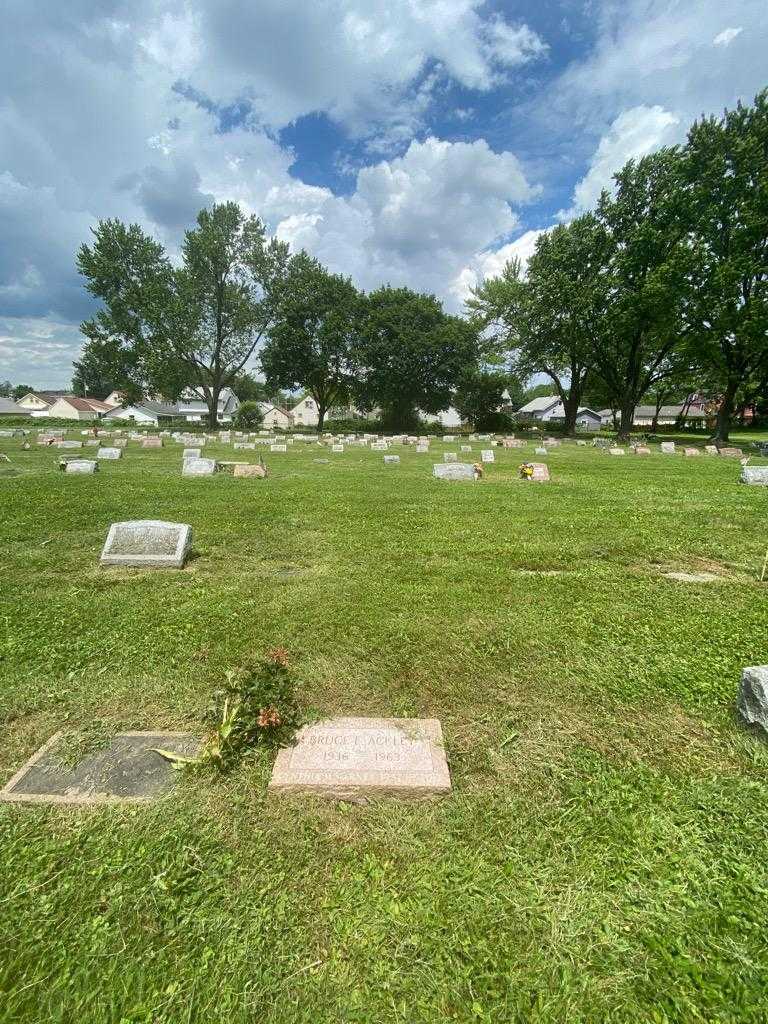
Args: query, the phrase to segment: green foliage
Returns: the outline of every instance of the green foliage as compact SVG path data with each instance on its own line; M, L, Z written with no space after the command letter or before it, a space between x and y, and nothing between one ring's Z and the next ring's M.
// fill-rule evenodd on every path
M225 687L217 691L206 716L212 728L197 762L201 766L211 766L220 771L229 770L239 762L247 751L259 746L274 749L289 743L300 724L300 714L295 695L295 683L289 666L288 653L282 648L278 647L232 671L227 672Z
M185 233L180 267L173 267L161 244L146 236L138 225L127 226L116 220L100 221L92 246L83 245L78 254L78 267L90 293L104 304L95 316L80 327L88 340L76 372L86 378L92 364L98 374L115 367L141 391L157 391L173 399L189 386L199 388L209 408L210 427L217 428L217 403L220 392L237 378L277 316L290 262L287 245L268 238L263 224L255 217L246 217L236 203L224 203L199 212L196 228Z
M453 399L454 406L464 420L474 425L475 429L484 431L497 429L500 407L504 401L503 396L508 384L507 374L499 371L491 371L471 370L462 376Z
M258 402L249 400L241 402L233 417L233 422L236 428L241 429L256 430L260 428L264 418L264 415Z
M450 408L454 392L463 374L477 362L479 347L478 330L462 318L446 315L435 296L416 293L406 288L394 288L387 286L370 293L365 300L359 334L352 351L357 372L354 387L358 405L366 411L378 407L382 410L382 422L398 429L406 429L415 422L416 410L435 414Z
M262 369L270 386L305 390L317 403L319 430L323 430L327 410L346 402L351 391L354 374L352 351L357 334L362 298L349 279L331 273L303 252L293 259L290 277L277 321L271 329L260 356Z

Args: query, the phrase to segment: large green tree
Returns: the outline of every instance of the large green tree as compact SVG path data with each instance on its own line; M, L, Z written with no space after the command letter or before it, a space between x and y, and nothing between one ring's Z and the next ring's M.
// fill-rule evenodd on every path
M607 303L608 287L606 269L610 242L603 225L590 213L540 235L524 276L519 260L508 263L499 278L489 280L474 291L467 304L472 316L479 318L484 328L496 334L501 344L509 351L512 362L521 377L545 373L563 404L566 432L575 433L578 409L581 405L585 386L594 364L594 353Z
M82 359L106 345L116 346L130 370L132 383L144 390L156 390L173 399L189 386L202 394L208 407L211 427L216 427L219 393L236 379L277 317L290 267L288 246L266 236L264 225L255 217L244 215L236 203L224 203L199 212L196 228L186 232L179 265L174 267L160 243L147 236L138 225L128 226L117 220L99 222L92 245L82 245L76 260L90 292L104 304L97 314L81 328L87 340Z
M705 118L695 123L690 130L682 164L688 225L695 254L687 313L690 324L690 348L710 386L721 395L717 412L716 439L726 442L740 391L752 391L751 383L768 378L768 89L759 94L752 106L739 105L719 118Z
M277 323L269 330L269 337L261 352L261 366L268 385L273 388L303 389L315 399L318 412L318 429L322 430L328 409L348 402L354 378L352 353L360 322L361 296L349 279L331 273L304 252L293 259L290 281Z
M364 302L359 334L353 347L353 358L356 365L355 392L360 407L365 410L380 407L385 422L396 427L406 427L413 423L419 410L434 415L451 407L455 390L466 371L477 364L479 348L478 333L475 326L462 318L446 314L435 296L415 292L409 289L385 286L369 294Z
M591 348L590 359L595 370L602 378L619 412L619 437L626 440L633 426L635 405L669 372L671 352L681 343L685 333L684 302L691 265L691 247L687 243L681 210L682 180L682 158L679 149L669 147L638 161L629 161L616 176L615 193L602 192L597 215L609 238L606 277L607 296L606 309Z
M478 430L494 430L503 424L503 417L500 412L509 383L508 375L501 370L481 369L473 369L467 371L460 380L454 396L453 404L463 420L469 422Z

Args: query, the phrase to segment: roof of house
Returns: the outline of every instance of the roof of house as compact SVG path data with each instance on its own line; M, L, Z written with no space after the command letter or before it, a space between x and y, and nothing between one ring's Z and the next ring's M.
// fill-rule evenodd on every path
M555 396L544 396L533 399L520 408L518 412L523 413L544 411L561 401Z
M90 412L105 412L110 410L114 407L107 404L102 401L95 399L78 397L70 395L64 395L59 398L79 411Z
M664 405L660 407L658 414L660 418L675 418L683 412L683 404L678 405ZM649 405L639 405L635 407L634 414L635 417L652 418L656 415L656 407ZM685 418L693 418L702 419L707 418L707 414L698 408L690 407L685 414ZM609 409L604 409L599 411L600 418L609 418L613 416L613 410Z
M188 388L182 394L179 399L179 406L200 405L206 408L208 407L201 390L197 388ZM237 401L237 397L234 393L231 388L223 388L219 394L218 405L219 409L225 407L227 403L233 399Z
M13 414L23 416L29 415L28 411L18 405L11 399L4 397L0 397L0 413L5 414Z
M179 415L179 411L178 406L151 400L146 400L116 407L109 407L110 411L107 413L107 417L121 418L117 415L127 409L133 408L144 411L152 415L174 417Z
M589 413L598 418L602 418L602 413L596 411L590 407L580 407L577 411L577 415L585 413Z

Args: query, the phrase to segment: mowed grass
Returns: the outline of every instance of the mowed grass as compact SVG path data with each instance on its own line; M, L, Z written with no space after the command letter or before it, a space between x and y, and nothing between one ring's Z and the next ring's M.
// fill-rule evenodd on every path
M313 714L428 716L442 721L454 788L446 800L418 805L386 801L360 806L266 796L271 760L256 756L227 779L181 778L173 797L150 806L75 810L0 805L0 1020L125 1024L341 1022L761 1022L768 1019L768 783L768 744L739 726L732 711L741 667L768 662L768 585L758 583L765 551L767 491L739 485L737 460L661 456L616 458L569 444L550 453L551 485L517 480L516 467L534 451L497 451L481 485L432 480L431 464L458 446L435 443L429 456L398 448L402 464L385 468L381 454L349 447L342 456L309 445L266 456L269 479L181 479L181 446L146 452L131 442L121 462L105 462L95 477L64 476L54 467L59 454L0 440L13 462L0 468L2 595L0 783L59 727L88 737L123 729L200 729L200 713L226 670L248 654L282 643L293 655L303 707ZM97 559L111 521L157 517L193 524L195 556L184 571L103 570ZM714 583L680 583L664 577L668 570L713 573ZM208 444L213 457L253 459L253 453Z

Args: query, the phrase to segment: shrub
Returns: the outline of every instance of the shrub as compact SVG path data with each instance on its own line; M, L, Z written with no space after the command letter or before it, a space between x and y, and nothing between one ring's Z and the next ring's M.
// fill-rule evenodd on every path
M264 417L259 403L255 401L246 401L240 405L234 415L233 420L235 426L239 429L247 428L252 430L260 428Z

